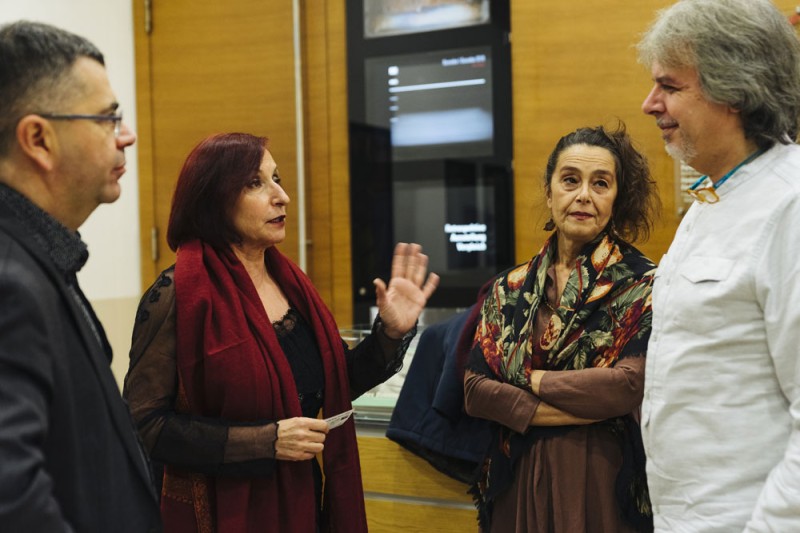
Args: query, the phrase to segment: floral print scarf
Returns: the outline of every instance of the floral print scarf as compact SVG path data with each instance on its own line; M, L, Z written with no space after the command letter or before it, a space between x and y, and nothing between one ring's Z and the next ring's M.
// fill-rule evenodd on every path
M655 265L632 246L602 233L583 248L543 334L537 339L534 334L539 306L547 305L546 284L548 273L557 256L557 234L553 234L531 261L499 275L487 294L483 303L468 367L473 371L530 391L530 375L533 370L578 370L590 367L613 367L620 358L645 355L651 327L651 290ZM504 427L498 432L471 491L481 512L481 523L486 527L491 513L491 501L512 483L514 463L541 437L569 432L571 425L551 428L532 427L523 435ZM638 424L629 416L602 422L613 432L621 436L625 462L617 482L617 491L624 515L643 531L653 527L644 474L644 456Z

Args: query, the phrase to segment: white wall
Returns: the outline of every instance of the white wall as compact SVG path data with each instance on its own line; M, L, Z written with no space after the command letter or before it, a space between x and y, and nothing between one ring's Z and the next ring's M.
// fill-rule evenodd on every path
M132 0L0 0L0 24L24 19L49 23L86 37L96 45L104 55L111 84L122 107L126 122L135 132L136 124ZM89 246L90 259L79 275L81 285L88 298L92 301L140 297L140 275L138 169L137 149L135 145L126 150L127 172L122 179L122 197L113 204L100 206L80 229L81 235Z

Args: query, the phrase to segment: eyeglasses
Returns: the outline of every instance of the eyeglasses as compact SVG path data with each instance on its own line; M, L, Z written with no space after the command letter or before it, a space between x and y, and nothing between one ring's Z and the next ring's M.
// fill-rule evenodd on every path
M114 134L115 138L119 138L121 131L121 126L123 117L122 112L118 110L113 114L109 115L89 114L66 114L44 113L36 113L41 117L53 120L91 120L103 122L113 122L114 126Z
M696 188L691 188L686 190L685 192L698 201L702 203L706 203L713 204L718 202L720 198L716 192L716 187L712 186L694 189Z

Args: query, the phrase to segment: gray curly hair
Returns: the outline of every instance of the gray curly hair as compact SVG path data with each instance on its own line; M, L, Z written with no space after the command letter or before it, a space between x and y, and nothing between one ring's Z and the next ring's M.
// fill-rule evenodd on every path
M655 62L666 68L696 68L702 90L709 101L733 107L741 113L745 135L761 148L768 148L777 143L789 144L797 137L800 114L800 41L788 21L769 0L682 0L659 12L657 19L645 33L637 46L640 62L651 68Z

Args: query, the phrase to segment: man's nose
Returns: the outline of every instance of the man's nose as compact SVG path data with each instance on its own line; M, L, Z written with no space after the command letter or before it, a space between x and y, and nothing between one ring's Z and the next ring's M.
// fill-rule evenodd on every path
M120 130L119 135L117 138L117 144L119 148L124 148L130 146L134 144L136 140L136 135L134 131L124 122L120 126Z
M663 110L663 106L661 102L658 87L654 85L654 86L643 102L642 105L642 109L643 113L651 115L662 112Z

